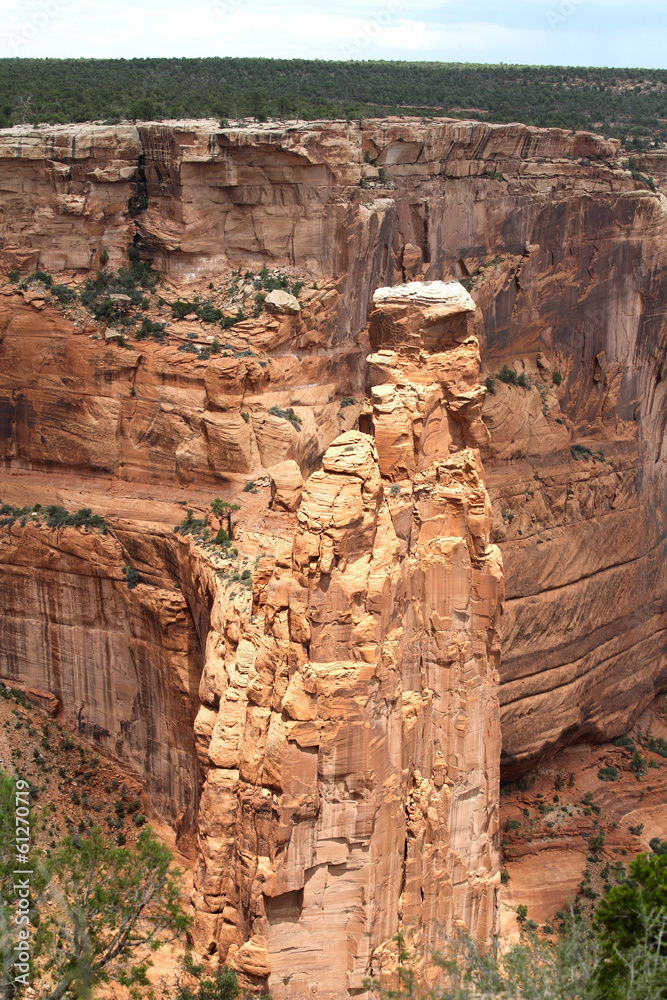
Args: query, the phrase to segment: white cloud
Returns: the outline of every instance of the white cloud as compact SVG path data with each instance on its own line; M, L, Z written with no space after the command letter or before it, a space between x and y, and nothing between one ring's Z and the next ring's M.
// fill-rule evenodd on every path
M663 0L635 0L631 8L625 0L522 0L509 4L480 0L466 8L456 0L336 0L330 5L308 3L304 0L167 0L167 7L155 0L0 0L0 55L81 57L198 56L260 56L314 58L407 59L605 65L664 65L667 37ZM565 3L571 12L555 27L549 24L546 13L560 10Z

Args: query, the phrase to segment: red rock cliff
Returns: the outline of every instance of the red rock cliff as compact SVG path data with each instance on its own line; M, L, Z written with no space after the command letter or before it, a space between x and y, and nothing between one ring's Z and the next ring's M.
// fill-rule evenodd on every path
M406 278L470 276L484 319L482 358L486 374L507 366L532 376L528 390L497 382L483 409L492 442L483 451L495 514L495 536L505 552L508 603L502 672L504 762L518 768L549 748L582 735L595 739L619 730L664 682L664 518L665 200L632 179L615 142L582 133L469 123L389 121L218 129L211 123L106 127L77 126L5 131L0 138L3 195L2 254L6 266L86 269L107 249L114 264L135 234L167 273L181 280L207 278L230 264L276 263L335 278L335 287L317 295L297 320L249 330L275 357L270 372L249 360L199 365L186 358L178 365L155 350L138 359L76 341L64 323L2 299L3 377L1 434L9 467L66 466L147 481L176 475L183 482L213 482L227 471L248 472L289 457L311 472L326 446L359 412L339 409L341 397L361 395L364 350L357 347L374 287ZM301 407L307 423L300 435L267 412L272 405ZM120 396L119 381L151 386L138 403ZM149 207L133 220L126 206L138 190L145 191ZM660 182L665 170L656 152L649 165ZM252 415L249 426L240 420L241 401Z
M68 580L90 579L81 617L62 605L62 575L7 571L16 600L3 601L3 628L12 637L2 675L53 689L71 715L89 670L77 653L90 633L101 686L88 695L89 723L122 735L131 719L136 742L107 737L140 771L150 740L163 777L151 778L172 821L196 807L197 775L188 728L199 704L195 733L200 764L208 775L201 804L197 939L251 976L270 978L276 996L300 991L283 930L335 934L340 979L321 978L323 947L303 948L299 962L324 994L356 988L399 923L459 919L483 936L494 921L497 615L503 580L494 541L503 553L507 594L500 676L503 761L509 774L563 743L618 734L667 682L665 546L665 198L632 179L616 143L583 133L470 123L381 121L219 129L212 123L128 126L70 126L0 132L0 265L84 275L106 251L116 267L133 239L184 295L266 263L309 279L298 314L265 313L234 327L227 356L201 358L150 342L126 352L38 295L6 283L0 298L0 439L3 499L66 497L73 481L103 499L119 552L78 540L77 563L65 543L33 528L10 527L6 563L40 566L45 545ZM149 528L133 507L122 524L114 507L119 497L181 498L185 489L241 497L239 548L259 559L252 597L228 584L168 529L174 505ZM239 487L285 460L295 462L308 480L298 514L271 512ZM479 310L460 298L456 310L408 291L379 298L367 327L374 289L416 279L464 279ZM122 668L132 679L121 698L116 667L98 641L107 632L149 651ZM133 612L119 583L124 558L139 566L152 593L135 594ZM173 335L205 344L201 325L181 321ZM167 606L174 609L173 643L158 641ZM300 484L291 465L283 471L293 508ZM71 637L66 656L54 653L53 634ZM665 172L660 153L649 160L659 183ZM191 682L203 670L198 700Z

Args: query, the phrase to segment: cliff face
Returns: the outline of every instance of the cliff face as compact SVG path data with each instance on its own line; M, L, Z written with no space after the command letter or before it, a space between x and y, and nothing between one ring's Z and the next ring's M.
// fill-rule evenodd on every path
M78 280L107 258L118 268L131 241L165 273L167 296L204 294L209 281L237 288L264 263L306 280L298 312L262 312L222 333L223 354L202 350L214 337L198 320L174 321L166 342L132 341L132 351L106 341L100 323L54 306L47 295L6 283L0 290L0 439L3 500L34 502L35 484L53 483L52 502L81 488L92 507L103 498L111 539L14 525L3 530L3 631L9 637L0 674L54 692L73 723L84 701L83 723L150 783L158 808L184 831L191 830L201 780L196 940L201 951L226 958L252 982L269 980L274 996L296 996L312 985L322 997L350 994L387 959L385 944L398 927L461 920L481 938L495 926L499 669L503 764L512 775L561 744L618 735L666 683L665 256L667 201L631 178L616 143L581 133L465 123L386 120L224 129L211 122L129 126L73 126L0 132L0 267L50 270ZM205 509L216 492L240 504L235 545L250 559L253 592L208 549L172 533L175 499ZM171 505L152 522L136 513L139 498ZM121 573L126 561L140 569L142 583L128 595ZM422 280L463 279L473 298L459 285L423 285ZM664 177L661 153L640 167ZM289 484L287 510L280 512L280 476ZM378 294L367 323L376 287L418 282ZM507 587L500 658L499 609ZM276 510L267 511L269 469Z
M492 442L483 448L497 539L505 553L508 605L502 672L504 762L511 771L571 738L611 735L665 682L664 625L665 452L664 198L632 179L616 143L581 133L468 123L387 121L218 129L211 122L117 127L71 126L2 133L0 146L3 191L2 254L6 266L87 268L107 249L113 265L133 234L167 274L178 280L205 279L231 263L243 268L269 262L328 277L297 318L247 323L246 338L266 350L272 365L244 358L201 364L157 348L133 355L75 339L64 322L13 298L0 300L3 347L2 449L10 467L90 468L128 479L212 483L229 473L252 473L289 457L310 473L335 435L353 426L359 410L340 408L341 398L362 396L364 344L357 344L374 287L411 278L469 277L483 315L482 360L486 375L508 366L531 377L527 390L497 382L483 409ZM273 405L298 407L303 433L268 412ZM641 168L663 178L662 153L653 153ZM144 197L149 206L132 221L126 201ZM140 389L138 402L125 396L128 381ZM605 456L594 462L583 449Z
M185 548L146 533L142 543L152 568L144 582L129 590L123 571L132 550L135 563L140 553L126 530L105 534L68 527L52 529L23 517L0 532L0 562L3 584L0 674L5 680L49 692L58 699L61 718L83 738L94 742L145 783L155 808L174 826L184 849L193 847L200 783L194 750L193 723L199 705L198 690L208 626L203 629L203 645L197 627L207 615L207 581L199 566L194 575ZM160 548L165 543L172 551L176 579L163 572ZM196 574L200 593L194 593L190 578ZM189 603L197 608L194 618Z
M486 939L495 926L498 884L497 802L499 733L497 677L502 569L498 550L490 544L491 514L474 439L482 403L478 347L469 316L475 305L460 285L437 285L394 288L391 299L379 297L371 322L370 392L376 440L354 430L339 436L324 454L322 468L308 479L296 520L293 543L281 554L250 619L241 631L221 626L216 667L208 661L196 731L209 770L201 804L196 943L200 951L217 953L248 978L268 976L272 995L338 997L360 990L364 979L381 968L383 950L402 926L428 929L462 920L473 935Z

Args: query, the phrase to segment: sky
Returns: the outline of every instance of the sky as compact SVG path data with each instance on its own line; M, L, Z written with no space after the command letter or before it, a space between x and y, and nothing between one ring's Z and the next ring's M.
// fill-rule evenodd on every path
M324 3L295 0L0 0L0 57L142 57L258 56L288 58L424 60L472 62L667 68L667 0L478 0L340 0Z

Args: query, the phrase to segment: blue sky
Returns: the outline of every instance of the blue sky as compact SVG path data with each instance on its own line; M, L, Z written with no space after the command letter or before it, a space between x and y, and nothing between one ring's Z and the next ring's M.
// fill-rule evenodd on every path
M667 68L667 0L518 0L506 3L469 0L339 0L328 4L299 0L15 0L0 0L0 56L56 57L243 56L425 60L619 66Z

